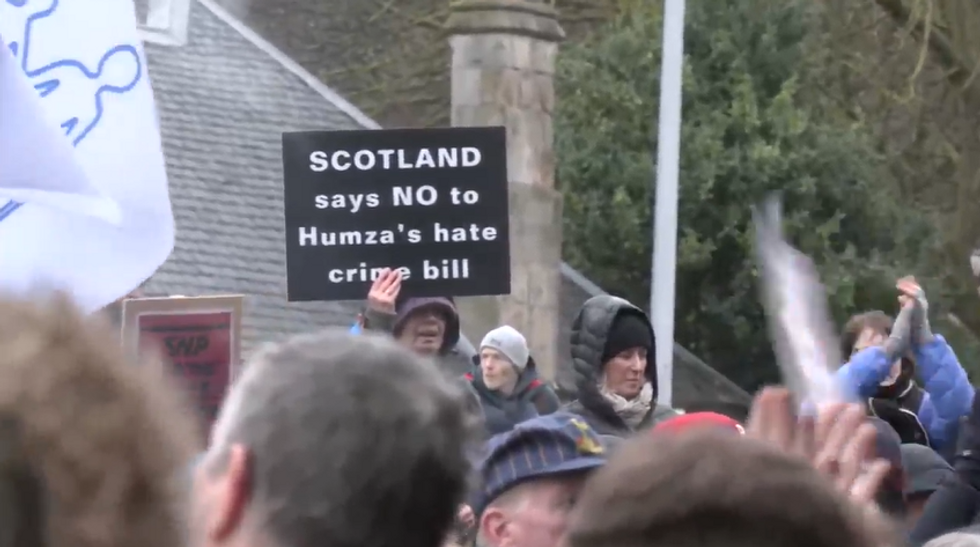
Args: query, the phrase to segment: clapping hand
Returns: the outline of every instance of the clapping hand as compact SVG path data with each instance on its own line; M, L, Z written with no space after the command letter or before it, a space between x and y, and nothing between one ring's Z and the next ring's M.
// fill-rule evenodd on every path
M930 342L934 337L931 330L928 318L928 303L924 290L913 276L907 276L898 280L896 286L901 293L899 300L903 307L912 306L913 310L911 329L914 343L921 344Z

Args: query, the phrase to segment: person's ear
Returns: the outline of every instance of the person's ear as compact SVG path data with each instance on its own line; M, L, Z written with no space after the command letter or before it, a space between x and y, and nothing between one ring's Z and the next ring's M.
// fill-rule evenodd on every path
M241 527L251 495L252 485L250 480L252 460L248 451L243 445L235 444L230 447L224 472L216 480L215 490L214 509L207 530L208 534L213 541L218 542L224 541L231 536Z
M484 511L480 518L479 525L479 530L490 546L495 547L508 547L512 542L506 514L499 508L491 506Z

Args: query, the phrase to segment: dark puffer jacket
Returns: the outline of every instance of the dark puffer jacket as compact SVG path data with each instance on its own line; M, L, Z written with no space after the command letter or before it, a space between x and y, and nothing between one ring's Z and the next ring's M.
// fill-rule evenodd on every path
M631 435L635 430L617 415L611 403L601 394L599 387L602 365L601 360L609 333L615 319L621 313L636 314L644 320L651 332L651 338L655 340L649 319L642 310L624 299L608 295L600 295L589 299L582 307L572 324L570 345L573 367L576 373L576 385L578 399L567 405L564 410L580 415L601 435L624 437ZM669 408L656 405L658 382L654 356L656 347L651 347L645 374L653 389L654 404L637 429L644 429L677 413Z
M530 358L526 368L521 374L513 391L508 397L498 391L489 389L484 382L479 365L479 356L474 356L476 368L464 376L472 385L480 400L484 414L485 426L488 433L494 435L508 431L521 422L534 417L555 412L559 406L558 398L551 387L538 376L535 363Z

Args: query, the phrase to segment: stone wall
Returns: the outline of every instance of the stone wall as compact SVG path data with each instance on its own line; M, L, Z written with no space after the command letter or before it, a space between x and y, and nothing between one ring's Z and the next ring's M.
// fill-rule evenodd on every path
M509 296L465 298L459 300L465 334L477 343L489 329L507 323L525 334L541 374L553 379L558 360L559 304L561 253L561 197L555 186L555 155L553 145L554 67L559 43L564 37L553 6L540 2L497 0L464 0L453 3L447 26L452 52L451 75L452 102L451 117L453 126L505 126L507 131L507 156L510 187L510 224L512 291Z

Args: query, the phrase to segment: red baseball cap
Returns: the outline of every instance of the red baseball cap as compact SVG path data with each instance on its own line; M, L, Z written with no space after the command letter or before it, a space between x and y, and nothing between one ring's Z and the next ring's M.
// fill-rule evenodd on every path
M693 413L679 415L666 420L656 425L652 430L656 432L665 431L672 431L676 432L690 430L699 427L713 427L730 430L741 434L745 433L743 426L737 421L727 416L713 412L697 412Z

